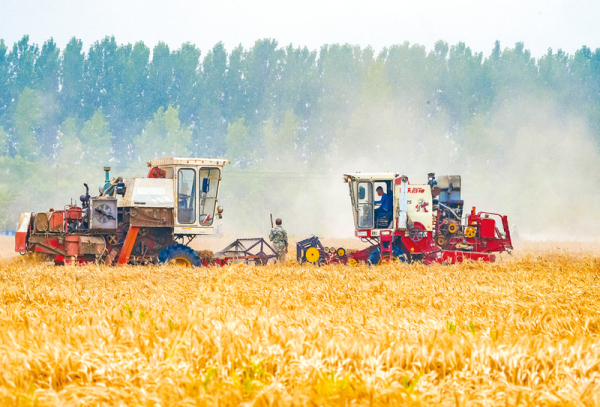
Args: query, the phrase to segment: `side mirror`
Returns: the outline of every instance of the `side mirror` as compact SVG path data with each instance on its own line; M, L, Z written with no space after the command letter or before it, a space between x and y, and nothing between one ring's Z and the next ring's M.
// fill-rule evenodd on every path
M210 184L210 180L207 178L203 178L202 183L202 192L204 193L208 193L209 191Z
M358 198L362 200L363 199L365 199L366 192L364 187L360 186L358 190Z

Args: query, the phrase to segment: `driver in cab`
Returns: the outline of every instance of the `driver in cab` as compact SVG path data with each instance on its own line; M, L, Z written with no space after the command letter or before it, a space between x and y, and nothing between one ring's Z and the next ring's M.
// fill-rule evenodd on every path
M375 217L377 221L387 219L387 224L391 220L393 208L393 201L392 197L384 192L383 187L379 186L376 191L381 200L375 201L375 205L380 205L375 210Z

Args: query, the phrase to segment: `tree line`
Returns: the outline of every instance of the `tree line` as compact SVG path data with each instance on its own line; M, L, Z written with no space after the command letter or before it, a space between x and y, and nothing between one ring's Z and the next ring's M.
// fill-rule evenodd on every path
M81 40L74 38L61 50L51 38L39 47L25 36L11 47L0 40L0 165L4 180L0 181L0 222L9 229L18 207L38 203L69 190L72 179L63 173L74 166L93 168L112 163L116 167L126 168L156 156L228 157L237 169L274 170L322 168L335 157L353 157L359 144L367 146L362 154L391 167L394 159L384 146L399 141L440 145L452 140L452 148L488 159L509 153L506 141L518 136L520 129L503 127L501 137L497 133L498 112L507 106L552 101L552 116L577 117L596 142L600 141L600 49L593 51L584 45L572 55L550 49L542 58L533 58L522 42L503 49L497 41L488 54L474 52L462 42L454 45L439 40L432 48L406 42L375 52L371 47L331 44L312 51L305 47L281 46L273 39L258 40L249 50L239 46L227 51L221 42L205 53L189 42L174 50L161 41L152 49L142 43L119 45L114 37L106 37L85 49ZM437 147L411 148L411 160L416 162Z

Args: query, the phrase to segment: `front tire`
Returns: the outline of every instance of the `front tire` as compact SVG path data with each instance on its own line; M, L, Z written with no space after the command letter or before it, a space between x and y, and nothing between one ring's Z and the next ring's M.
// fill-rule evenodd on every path
M189 247L181 244L172 244L162 250L159 254L158 258L161 263L171 264L175 264L188 267L201 267L201 260L199 256Z

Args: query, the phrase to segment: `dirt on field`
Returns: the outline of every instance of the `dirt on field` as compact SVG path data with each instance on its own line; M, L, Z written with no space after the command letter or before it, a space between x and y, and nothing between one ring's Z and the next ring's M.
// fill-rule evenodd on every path
M0 236L0 263L8 260L19 255L14 251L15 247L15 243L14 237L6 236Z
M352 405L551 406L562 405L585 406L600 405L600 260L598 244L554 243L523 243L510 260L492 264L476 263L448 266L407 265L399 263L377 267L297 266L292 259L284 266L251 267L240 265L217 268L186 269L177 266L112 268L103 266L55 267L10 255L0 266L0 405L243 405ZM344 246L345 240L324 244Z

